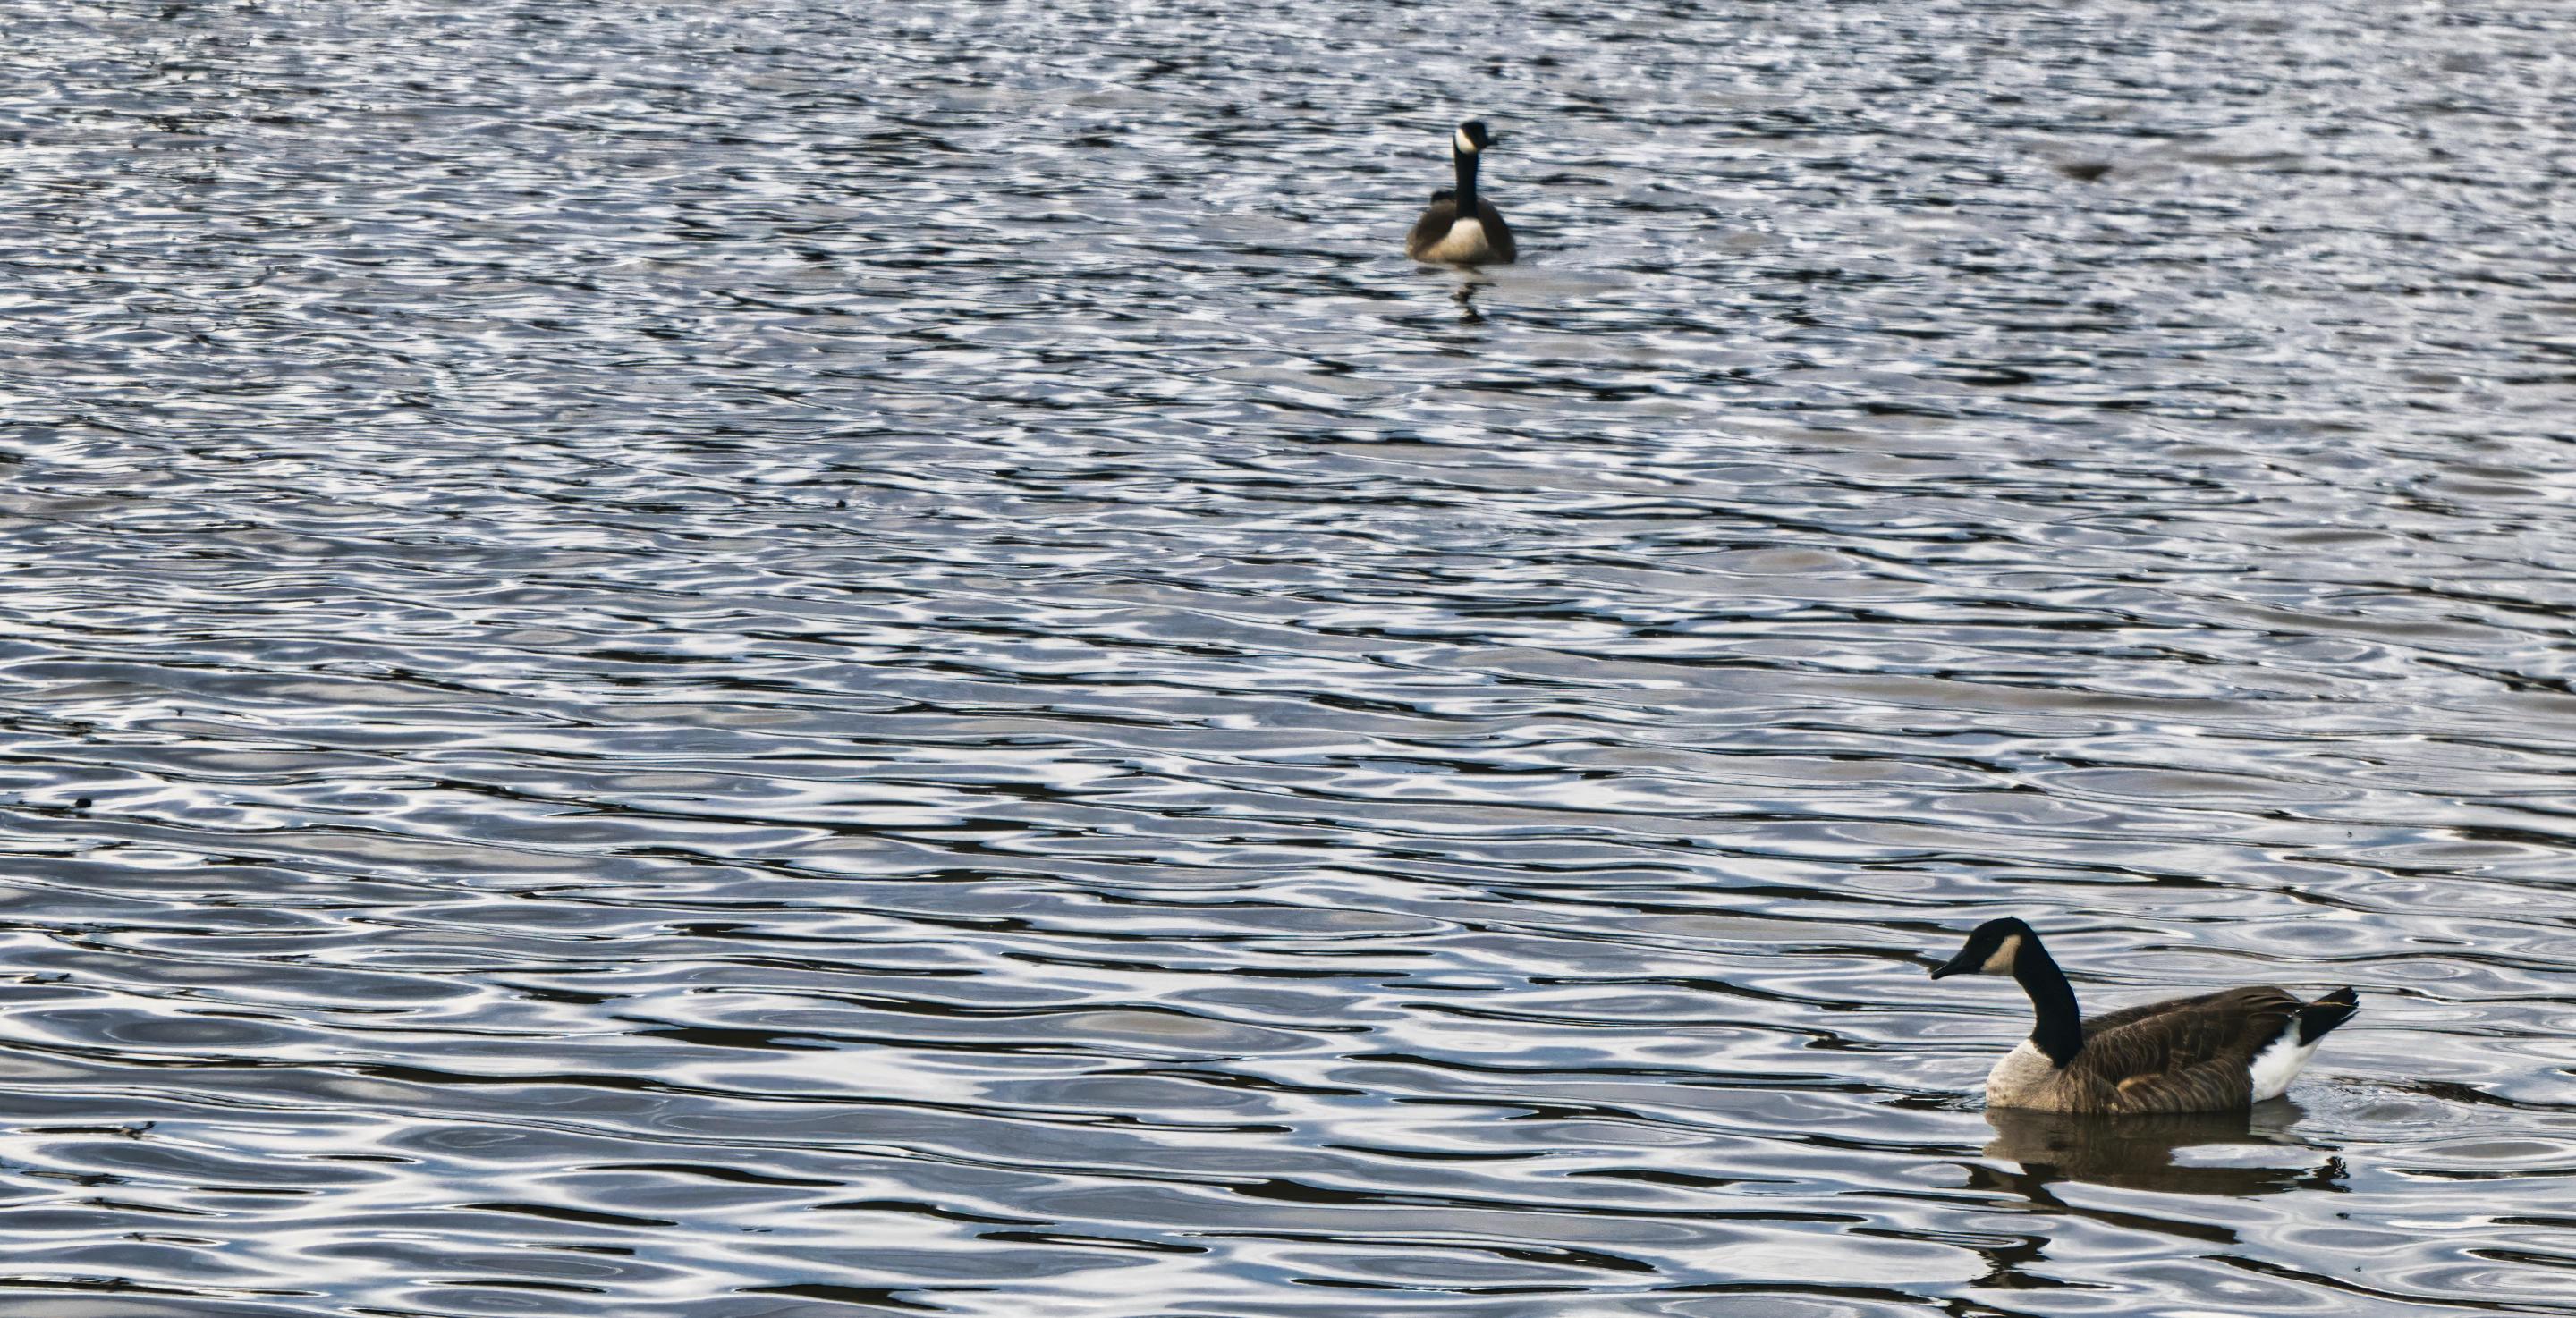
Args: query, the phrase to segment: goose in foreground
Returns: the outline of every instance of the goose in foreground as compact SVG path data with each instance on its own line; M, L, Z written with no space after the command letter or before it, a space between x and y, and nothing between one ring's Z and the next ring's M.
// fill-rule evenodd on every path
M1991 1106L2077 1113L2123 1115L2230 1110L2280 1096L2326 1035L2357 1011L2357 995L2345 987L2308 1002L2278 987L2244 987L2124 1009L2082 1020L2072 988L2034 930L2020 919L2004 918L1979 925L1956 956L1929 972L1934 979L1961 974L2010 975L2033 1002L2037 1020L2031 1036L2004 1056L1989 1073L1986 1095Z
M1462 122L1452 137L1455 189L1439 189L1412 229L1406 244L1407 254L1416 260L1464 265L1512 263L1516 258L1516 243L1500 212L1479 194L1477 184L1479 156L1492 141L1481 121Z

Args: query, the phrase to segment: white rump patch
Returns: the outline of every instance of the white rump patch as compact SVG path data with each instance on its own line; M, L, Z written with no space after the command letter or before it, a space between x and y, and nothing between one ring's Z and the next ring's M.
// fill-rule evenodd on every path
M2249 1065L2252 1088L2251 1101L2258 1102L2281 1096L2322 1043L2322 1039L2305 1045L2299 1044L2300 1024L2294 1016L2286 1025L2280 1037L2252 1058Z
M1461 153L1472 155L1478 153L1478 148L1462 128L1454 132L1454 142L1456 150Z
M1490 245L1479 219L1463 217L1453 222L1447 234L1424 250L1423 258L1431 261L1452 262L1480 260L1491 255Z

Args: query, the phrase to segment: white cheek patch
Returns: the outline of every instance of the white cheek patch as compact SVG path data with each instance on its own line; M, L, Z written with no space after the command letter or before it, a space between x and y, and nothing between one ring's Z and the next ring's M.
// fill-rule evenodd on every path
M1474 155L1479 149L1462 129L1455 132L1453 140L1457 151L1464 154Z
M2007 937L1979 968L1981 973L1991 975L2008 975L2013 973L2013 966L2023 939L2018 933Z

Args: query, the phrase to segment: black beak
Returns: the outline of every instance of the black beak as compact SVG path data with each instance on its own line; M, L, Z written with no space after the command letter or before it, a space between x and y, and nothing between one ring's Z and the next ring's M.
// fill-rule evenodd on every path
M1929 973L1930 978L1937 980L1948 976L1972 972L1978 968L1979 962L1971 959L1964 949L1962 952L1947 962L1932 968Z

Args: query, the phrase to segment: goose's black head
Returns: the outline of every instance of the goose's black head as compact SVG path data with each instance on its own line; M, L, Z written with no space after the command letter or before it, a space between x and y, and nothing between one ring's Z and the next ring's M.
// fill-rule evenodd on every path
M1963 974L2011 975L2023 948L2036 944L2037 934L2022 920L2008 917L1989 921L1974 929L1959 952L1947 962L1930 970L1930 977L1935 979Z
M1493 142L1481 120L1470 120L1462 123L1457 129L1453 139L1453 149L1457 154L1472 156L1480 152Z

